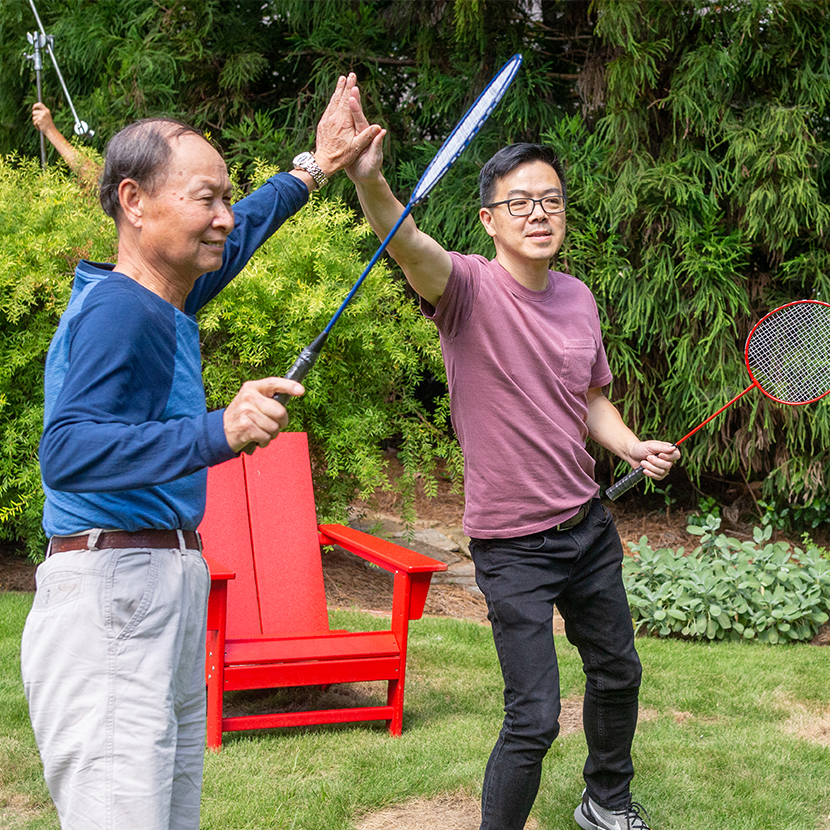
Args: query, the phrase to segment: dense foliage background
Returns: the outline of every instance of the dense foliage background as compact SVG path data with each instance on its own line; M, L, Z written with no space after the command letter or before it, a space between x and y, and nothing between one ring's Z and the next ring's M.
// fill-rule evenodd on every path
M449 439L444 406L425 408L417 393L425 372L440 373L440 352L432 327L382 263L374 269L328 339L324 355L305 382L306 395L291 404L292 428L308 431L314 454L321 519L341 517L356 493L365 497L385 482L383 446L393 436L405 474L397 482L408 510L417 475L429 475L438 455L449 460L451 469L458 467L458 447ZM41 172L38 160L8 156L0 161L0 327L0 539L23 539L33 556L42 550L43 537L39 529L42 500L37 453L43 414L43 366L49 343L69 295L74 265L79 258L113 262L116 239L113 225L84 190L55 167ZM321 331L365 266L359 248L371 231L342 202L315 198L260 249L242 275L204 310L201 319L206 387L210 409L227 405L245 380L284 373L301 349ZM262 164L253 171L253 186L278 171Z
M97 132L84 144L99 152L116 129L135 117L166 112L206 127L238 170L243 186L257 175L257 159L285 166L296 151L313 146L313 128L339 72L357 71L368 116L388 126L387 174L404 199L443 138L502 62L517 50L525 56L522 72L485 129L415 217L423 229L454 250L493 253L476 220L477 174L484 160L507 141L544 140L557 146L569 164L569 234L557 265L587 282L598 296L615 382L612 395L641 434L676 439L749 384L741 355L746 334L761 315L786 300L828 298L830 29L825 0L593 0L375 0L266 0L261 1L41 0L37 3L79 115ZM5 358L0 381L0 534L30 536L37 497L35 457L41 354L67 293L74 258L105 257L112 238L92 203L58 172L42 175L8 153L38 158L38 137L28 118L36 87L25 34L36 27L28 2L7 0L0 10L0 154L5 154L0 199L0 320ZM339 240L328 252L296 250L278 264L252 267L250 281L205 317L206 380L217 404L236 381L230 371L288 366L292 351L324 315L308 296L319 279L347 279L376 243L346 210L355 206L353 190L343 175L299 218L295 239ZM420 324L397 276L377 272L364 300L388 311L388 328L363 331L359 356L344 345L341 381L361 377L352 411L377 420L362 433L354 467L378 471L385 441L409 446L413 475L428 458L450 452L435 334ZM825 402L802 408L783 407L752 392L684 446L683 468L671 480L732 486L732 496L761 497L778 515L796 504L823 521L830 464L830 413ZM331 418L327 438L356 446L355 423L337 421L333 378L321 364L319 395L294 420ZM72 119L47 59L44 96L64 134L72 135ZM264 270L283 286L274 307L268 287L255 287ZM384 387L384 354L401 374ZM601 457L599 476L610 482L614 462ZM304 271L302 256L325 257ZM246 313L263 325L245 329ZM385 326L378 311L365 322ZM331 447L326 460L339 471Z

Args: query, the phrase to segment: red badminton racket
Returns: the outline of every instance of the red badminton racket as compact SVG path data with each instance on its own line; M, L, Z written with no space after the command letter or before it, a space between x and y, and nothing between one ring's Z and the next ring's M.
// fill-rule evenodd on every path
M789 405L802 405L814 402L830 393L830 304L811 300L804 300L783 305L764 316L753 328L746 341L745 360L752 384L675 443L677 447L755 387L772 400ZM615 500L645 476L645 470L640 466L604 491L607 498Z

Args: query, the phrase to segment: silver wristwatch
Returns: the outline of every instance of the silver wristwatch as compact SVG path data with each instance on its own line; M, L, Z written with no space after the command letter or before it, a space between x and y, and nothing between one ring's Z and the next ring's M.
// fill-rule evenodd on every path
M308 152L303 152L296 156L292 162L295 169L301 169L311 175L319 189L328 183L328 179L318 164L312 153Z

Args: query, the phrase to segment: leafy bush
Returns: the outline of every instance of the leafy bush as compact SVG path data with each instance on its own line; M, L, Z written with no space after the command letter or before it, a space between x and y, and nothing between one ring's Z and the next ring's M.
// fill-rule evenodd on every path
M772 644L811 639L821 625L830 619L830 564L816 547L791 549L786 543L770 543L771 528L755 528L753 540L743 542L719 533L721 520L709 514L703 526L689 525L688 532L701 536L701 544L687 557L683 548L652 550L644 536L624 563L624 578L636 627L652 634L711 640L755 640Z
M687 524L697 526L706 527L710 517L720 518L720 506L715 498L710 496L705 496L700 498L697 513L687 515Z
M805 503L801 503L780 499L769 502L759 500L759 507L763 510L762 523L765 526L769 525L775 529L786 531L800 531L808 528L813 530L827 523L830 518L830 500L825 493Z
M0 539L9 541L24 540L31 555L43 549L44 539L40 527L42 495L37 454L43 415L43 370L46 352L69 295L74 268L79 259L112 260L115 238L113 224L62 168L52 167L43 172L35 160L12 155L0 159L0 352Z
M404 518L411 519L416 479L429 482L437 457L447 457L453 470L460 466L457 445L449 434L447 400L441 400L431 413L419 402L416 389L426 371L443 376L437 333L381 262L342 316L313 372L306 379L307 394L290 405L292 429L308 430L315 457L322 518L343 517L346 505L358 494L364 497L377 486L387 486L383 443L394 439L405 471L400 481ZM41 171L37 162L13 155L0 159L0 506L0 540L23 541L32 557L39 556L45 542L40 525L43 500L37 454L43 414L43 371L46 352L70 292L74 268L80 258L113 262L116 242L114 226L87 193L59 167ZM202 312L204 374L209 408L225 407L246 379L284 374L298 353L320 332L364 267L360 251L371 231L340 203L317 198L289 222L256 254L244 273ZM262 166L257 172L257 183L277 171Z

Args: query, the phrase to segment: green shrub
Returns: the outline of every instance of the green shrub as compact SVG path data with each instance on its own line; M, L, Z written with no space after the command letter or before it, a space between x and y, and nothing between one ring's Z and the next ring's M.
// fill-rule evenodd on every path
M42 496L37 453L43 418L43 370L46 353L60 316L68 300L75 265L79 259L112 260L116 235L112 223L94 202L59 166L42 171L36 161L12 155L0 159L0 349L0 539L10 541L24 540L31 556L43 550L44 539L40 527Z
M770 543L771 528L755 528L753 540L743 542L719 533L720 519L709 514L702 526L689 524L688 532L701 536L701 544L687 557L683 548L652 550L644 536L624 563L624 578L636 627L656 635L712 640L755 640L772 644L811 639L821 625L830 619L830 564L816 547L791 549L786 543Z
M458 448L449 434L446 399L428 412L415 395L425 371L443 376L437 333L381 262L338 322L315 369L306 380L307 395L291 404L292 429L308 430L315 458L321 518L343 518L349 501L387 484L383 443L394 439L405 473L396 485L402 490L403 517L411 520L415 483L420 478L429 484L436 459L444 456L458 469ZM75 266L80 258L113 262L116 245L115 228L96 203L61 167L41 171L37 162L13 156L0 159L0 480L0 540L24 542L31 557L39 556L45 542L40 525L43 500L37 455L43 412L43 372L47 348L69 296ZM360 250L371 233L342 203L317 198L289 222L256 254L244 273L202 312L204 374L209 408L225 407L245 380L285 373L299 351L321 331L365 266ZM260 165L256 173L258 183L277 171Z
M830 518L830 498L823 494L805 503L778 498L768 502L761 500L758 506L763 510L762 524L783 531L803 531L808 528L814 530L827 523Z

